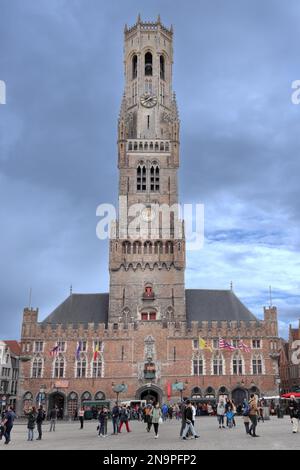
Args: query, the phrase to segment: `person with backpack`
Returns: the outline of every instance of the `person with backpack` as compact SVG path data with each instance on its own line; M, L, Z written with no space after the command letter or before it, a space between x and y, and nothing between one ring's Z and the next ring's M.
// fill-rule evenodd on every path
M250 408L249 415L251 422L251 426L249 432L249 434L253 437L259 437L256 433L256 429L258 422L258 412L259 414L257 400L254 394L252 394L250 398L249 405Z
M152 404L149 403L146 408L145 413L145 417L147 425L146 429L148 433L149 432L150 432L152 424L152 415L151 417L153 407Z
M44 411L42 406L40 406L37 413L36 422L37 426L38 436L37 440L41 440L42 438L42 424L45 419L45 411Z
M27 412L27 416L28 422L27 420L28 437L27 441L33 441L34 436L34 432L37 416L36 410L35 407L31 407L33 408L30 408L28 414Z
M9 407L4 414L2 425L4 429L4 434L5 440L4 445L8 445L11 440L11 433L16 415L14 412L12 407Z
M186 437L188 433L191 433L196 440L199 436L196 433L192 422L193 420L193 412L192 405L189 399L186 401L185 414L185 424L186 422L185 428L182 434L182 439L185 440L188 438Z
M120 416L120 423L118 432L121 433L121 430L123 426L123 424L125 424L127 432L131 432L130 428L129 427L129 418L130 414L126 406L127 405L123 405L121 409Z
M246 398L245 398L243 403L242 410L242 414L245 428L247 436L248 435L250 435L250 419L249 415L250 411L250 407Z

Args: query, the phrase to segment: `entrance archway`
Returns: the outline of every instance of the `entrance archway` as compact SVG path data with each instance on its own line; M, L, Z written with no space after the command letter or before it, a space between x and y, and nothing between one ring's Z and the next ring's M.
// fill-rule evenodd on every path
M163 392L160 388L152 384L150 385L144 386L137 390L136 394L136 398L139 400L146 400L147 403L151 402L162 403Z
M49 397L49 406L48 411L50 412L55 406L58 410L58 417L59 419L63 419L64 415L65 405L65 397L63 393L57 392L53 392Z
M246 390L242 388L238 388L232 391L232 398L235 403L236 406L239 406L243 404L244 399L245 399L249 398L246 396L248 395Z

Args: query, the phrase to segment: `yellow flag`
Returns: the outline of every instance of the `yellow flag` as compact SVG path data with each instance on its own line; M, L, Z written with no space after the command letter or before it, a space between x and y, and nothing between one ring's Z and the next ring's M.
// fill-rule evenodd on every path
M204 350L210 350L208 351L212 352L212 349L208 346L206 341L203 338L199 337L199 349Z

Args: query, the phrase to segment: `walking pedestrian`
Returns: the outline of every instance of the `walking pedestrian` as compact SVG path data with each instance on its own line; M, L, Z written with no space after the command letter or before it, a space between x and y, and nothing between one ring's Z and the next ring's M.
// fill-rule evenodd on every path
M8 445L11 440L11 433L16 415L14 412L12 407L8 407L5 413L3 418L2 425L4 429L4 434L5 440L4 445Z
M55 430L58 414L58 410L56 406L55 407L54 406L50 412L50 432L55 432Z
M162 421L162 412L160 408L159 403L156 403L151 412L152 423L154 428L155 435L155 439L157 439L159 437L158 433L159 425Z
M243 402L242 410L242 414L245 428L247 436L248 435L250 435L250 419L249 415L250 411L250 407L246 398L245 398Z
M41 440L42 438L42 426L43 422L45 419L45 411L44 411L42 406L41 405L38 409L36 421L37 426L38 436L37 440Z
M130 428L129 427L129 412L125 405L123 405L121 409L120 416L120 418L119 433L121 433L121 430L123 426L123 424L125 424L127 432L131 432Z
M183 433L186 427L186 413L185 413L187 404L186 406L186 404L184 400L181 404L180 412L181 414L181 424L180 437L184 436L183 435Z
M84 425L84 415L85 411L83 407L81 407L78 414L79 419L80 423L80 429L83 429Z
M299 425L300 412L300 408L296 400L294 395L291 395L289 405L289 411L292 424L292 432L294 433L298 433Z
M163 421L167 421L168 411L168 406L167 404L163 404L162 409L162 417Z
M250 398L249 405L250 408L249 415L251 422L249 433L252 437L259 437L256 433L256 429L258 422L258 409L257 400L254 394L252 394Z
M120 414L120 409L117 402L115 402L115 404L112 410L112 417L113 431L113 435L117 435L118 433L119 424Z
M184 440L188 439L186 437L189 431L193 436L196 440L199 436L196 433L192 422L193 418L193 411L191 402L188 400L186 401L185 414L185 424L186 422L185 428L182 434L182 439Z
M217 407L217 414L219 425L219 429L225 429L224 421L225 411L226 413L225 406L224 400L220 400Z
M152 424L152 418L151 414L152 414L153 405L149 403L146 408L145 413L145 417L147 425L146 428L147 432L150 432Z
M30 408L28 414L27 412L27 416L28 422L27 420L28 437L27 441L33 441L34 436L34 432L37 416L36 410L35 407L31 407L33 408Z

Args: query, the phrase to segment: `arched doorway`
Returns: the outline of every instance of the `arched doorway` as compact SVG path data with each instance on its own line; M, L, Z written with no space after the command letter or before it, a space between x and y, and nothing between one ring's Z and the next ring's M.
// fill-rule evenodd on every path
M162 403L162 398L163 394L162 390L158 387L152 384L143 387L136 391L136 398L140 400L146 400L147 403L151 402Z
M246 390L242 388L238 388L232 391L232 398L235 403L236 406L239 406L243 404L244 399L246 399L248 398Z
M63 419L64 417L65 403L65 397L63 393L59 392L55 392L49 395L49 406L48 411L51 411L55 406L58 410L58 419Z

